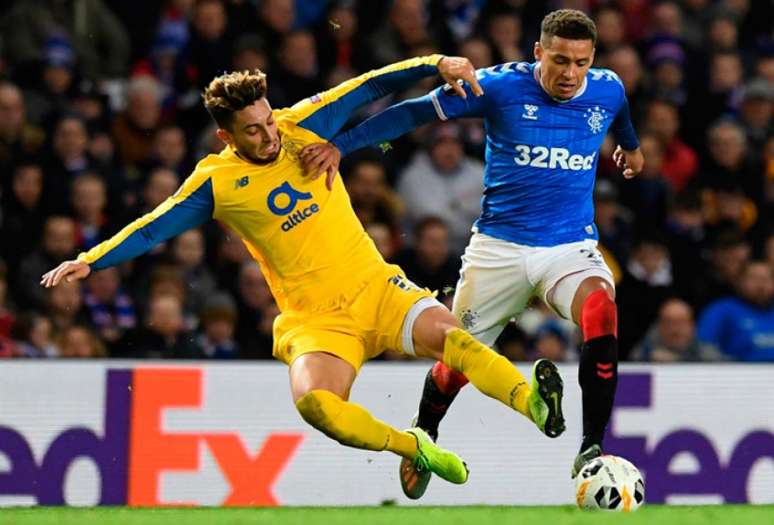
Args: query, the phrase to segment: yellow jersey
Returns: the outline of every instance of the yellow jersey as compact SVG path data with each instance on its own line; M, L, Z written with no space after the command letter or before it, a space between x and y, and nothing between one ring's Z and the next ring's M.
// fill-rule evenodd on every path
M202 159L176 193L151 212L129 224L114 236L77 257L95 270L118 264L145 252L155 245L213 218L226 224L240 235L252 255L259 263L281 311L311 311L338 305L356 295L384 265L384 261L357 218L340 177L336 177L332 190L326 189L324 177L313 181L304 173L299 157L300 150L308 144L330 140L338 133L355 109L394 91L404 89L420 78L436 74L441 54L402 61L364 74L287 108L273 111L281 139L281 152L275 161L261 165L242 160L231 147Z

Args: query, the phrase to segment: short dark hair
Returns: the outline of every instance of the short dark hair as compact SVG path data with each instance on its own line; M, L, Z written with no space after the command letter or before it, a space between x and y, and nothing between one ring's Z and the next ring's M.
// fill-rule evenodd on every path
M575 40L592 40L592 46L596 44L597 36L597 32L595 24L586 14L578 10L568 9L560 9L552 12L545 16L541 24L541 42L554 36Z
M203 93L205 107L220 128L231 130L234 118L234 113L241 110L266 96L267 88L266 74L256 69L252 71L237 71L221 75L212 80Z

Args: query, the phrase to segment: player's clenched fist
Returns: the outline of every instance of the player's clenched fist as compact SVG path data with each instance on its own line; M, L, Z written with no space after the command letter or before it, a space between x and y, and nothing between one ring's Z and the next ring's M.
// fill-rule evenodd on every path
M446 56L441 59L437 66L440 75L456 92L462 99L467 98L467 94L462 86L458 81L460 80L469 84L474 95L479 96L483 95L484 93L476 77L475 69L472 64L467 58L461 57L450 57Z
M90 266L84 262L76 260L62 262L59 266L43 275L40 284L47 288L55 286L63 279L67 282L83 279L89 275L91 271Z
M639 174L643 170L645 161L640 148L631 151L623 150L619 145L613 153L613 159L618 168L622 169L625 178L632 178Z

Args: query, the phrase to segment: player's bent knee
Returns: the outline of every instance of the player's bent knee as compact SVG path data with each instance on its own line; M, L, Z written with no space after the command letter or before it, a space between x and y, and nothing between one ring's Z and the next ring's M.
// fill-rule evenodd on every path
M584 341L607 335L617 336L617 308L615 302L606 290L602 289L598 289L587 296L582 306L581 317L581 328L583 333Z

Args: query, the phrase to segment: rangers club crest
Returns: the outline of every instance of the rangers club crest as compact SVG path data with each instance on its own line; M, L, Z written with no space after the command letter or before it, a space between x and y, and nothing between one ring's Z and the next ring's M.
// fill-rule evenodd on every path
M607 117L607 113L605 109L597 106L587 109L584 115L592 133L596 134L602 131L604 122Z

